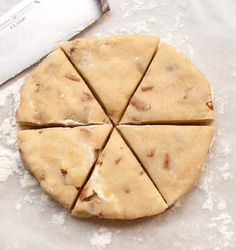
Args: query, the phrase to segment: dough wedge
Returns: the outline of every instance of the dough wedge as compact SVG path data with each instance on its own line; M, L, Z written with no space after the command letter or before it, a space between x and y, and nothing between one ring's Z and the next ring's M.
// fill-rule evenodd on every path
M108 136L111 129L111 125L90 126L73 128L51 128L35 130L22 130L18 132L18 146L21 157L25 167L28 170L36 177L45 193L56 200L69 210L71 207L90 170L94 163Z
M118 128L126 139L128 143L137 155L139 159L158 188L160 192L169 205L170 206L191 189L200 175L210 146L213 135L213 127L209 126L160 126L156 125L146 126L127 126L123 125Z
M138 88L134 94L121 121L121 124L159 124L163 123L174 124L208 124L214 120L211 90L209 83L199 70L183 55L167 44L161 44L156 55L153 60L146 74Z
M89 180L83 189L71 214L77 217L87 217L94 216L102 218L119 219L131 219L158 214L164 211L167 207L167 205L152 182L147 175L115 128L108 142L100 156Z
M82 38L66 43L61 46L64 51L81 74L86 80L103 104L108 114L115 124L119 121L124 110L130 98L148 66L151 61L158 46L159 38L148 36L122 35L99 38Z
M68 60L67 58L61 49L57 49L48 55L35 69L27 79L21 90L21 100L20 105L17 111L16 118L17 122L21 125L36 126L53 126L57 125L66 126L74 126L80 124L96 124L109 123L109 120L100 105L96 100L87 86Z

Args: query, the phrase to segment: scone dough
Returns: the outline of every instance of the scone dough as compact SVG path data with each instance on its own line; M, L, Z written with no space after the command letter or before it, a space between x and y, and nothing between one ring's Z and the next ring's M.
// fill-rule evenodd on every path
M82 186L101 149L102 148L111 129L111 125L105 125L103 126L91 126L72 128L53 128L34 130L22 130L18 132L18 145L22 160L26 169L28 169L37 179L39 181L42 188L47 194L62 204L65 208L70 209L75 199L78 192Z
M198 178L201 172L209 149L213 134L213 127L209 126L160 126L156 125L146 126L127 126L119 126L119 129L135 152L152 179L169 205L171 205L191 188Z
M20 105L17 111L17 122L22 125L41 126L50 126L57 125L68 126L82 124L96 124L109 123L109 120L101 107L83 80L70 63L61 49L57 49L47 56L35 69L27 79L21 91L21 98Z
M209 83L199 70L187 59L173 48L166 44L161 44L156 55L151 64L144 78L130 101L129 105L122 119L121 123L126 124L153 124L157 123L190 124L208 123L214 120L211 91Z
M21 129L18 133L18 146L24 166L36 177L45 192L64 206L74 217L96 217L110 219L132 219L159 214L171 206L191 189L201 173L213 136L213 128L210 124L214 120L212 99L210 86L207 80L191 62L169 45L165 44L159 45L159 38L151 36L119 35L120 36L80 38L63 44L52 52L35 68L22 87L20 103L16 117Z
M153 56L157 48L159 40L157 37L146 36L120 35L121 36L116 36L101 38L84 38L75 40L62 45L62 47L75 66L84 77L89 85L91 86L103 104L110 117L115 124L119 121L124 110L128 102L136 87L139 83Z
M118 219L134 219L140 217L149 216L161 213L167 208L167 205L143 169L126 144L115 129L99 158L95 166L95 168L88 182L82 191L72 212L72 215L81 217L95 216L103 218Z

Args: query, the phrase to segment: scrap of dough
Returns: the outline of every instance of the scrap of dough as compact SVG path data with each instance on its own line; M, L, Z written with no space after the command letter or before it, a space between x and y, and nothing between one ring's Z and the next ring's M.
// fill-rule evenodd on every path
M141 166L128 147L116 130L114 130L108 142L100 156L96 164L93 172L88 182L83 189L75 206L72 211L72 215L79 217L98 216L96 217L115 219L133 219L146 216L156 215L164 211L167 207L167 205L149 178L144 171Z
M153 57L159 42L159 38L148 36L122 35L118 36L98 38L86 38L78 39L68 42L61 46L62 48L78 70L84 77L88 83L92 88L105 107L111 119L116 123L120 120L122 114L130 98L141 79L144 73Z
M83 126L75 128L52 128L36 130L22 130L18 132L18 145L22 160L26 169L30 171L37 179L39 181L42 188L47 194L62 204L65 208L70 209L74 201L79 190L82 186L102 147L111 129L111 125L96 126Z
M67 126L81 124L109 123L108 119L103 110L87 86L68 60L67 58L61 49L57 49L47 56L36 68L28 78L22 88L21 93L21 100L20 105L17 111L17 122L23 125L43 126L52 125L60 125Z
M176 201L190 189L198 178L202 170L210 145L213 135L213 127L209 126L160 126L156 125L146 126L133 126L123 125L118 128L136 153L139 159L145 167L150 176L169 205L171 205Z
M121 121L122 124L163 123L170 123L174 124L181 123L191 124L200 123L206 123L214 121L212 99L210 85L206 79L196 67L187 59L173 48L163 43L159 48L157 53L150 66L145 76L131 100L127 109Z

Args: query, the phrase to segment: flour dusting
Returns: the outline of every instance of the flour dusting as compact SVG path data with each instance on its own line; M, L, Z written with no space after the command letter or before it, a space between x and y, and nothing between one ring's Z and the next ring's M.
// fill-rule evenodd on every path
M213 179L213 175L212 171L209 171L201 180L199 187L201 190L205 191L205 193L207 197L203 204L202 205L201 209L207 209L211 211L213 210L215 203L215 195L216 195L214 191L213 190L213 185L212 183Z
M223 212L216 216L215 216L211 218L211 222L208 224L208 228L216 228L219 230L220 236L217 240L219 241L219 245L223 245L221 246L226 247L232 246L231 243L230 243L234 235L234 232L230 230L229 231L229 226L233 224L232 218L231 217L228 213L224 212Z
M233 179L234 177L233 172L232 174L232 170L229 163L227 162L223 164L220 168L220 172L222 177L224 181L226 181L230 179Z
M59 225L63 225L65 222L66 214L63 210L63 212L56 213L52 215L52 222L55 224Z
M0 182L4 182L8 180L8 178L16 173L20 173L22 168L21 169L21 164L18 152L16 150L16 128L15 115L15 111L19 103L19 89L23 82L25 78L21 78L21 79L15 82L15 84L8 87L2 90L1 94L0 109L0 113L6 118L1 121L0 128Z
M106 248L107 246L111 244L112 236L112 232L108 231L108 229L102 227L96 232L95 232L90 240L90 244L100 250Z
M5 149L1 147L0 148L0 182L8 181L7 180L8 178L16 173L19 173L20 171L17 165L17 160L15 156L16 153L13 152L9 150Z
M22 189L33 187L38 185L38 183L36 179L27 171L26 170L22 176L21 176L20 180L21 188L24 188Z

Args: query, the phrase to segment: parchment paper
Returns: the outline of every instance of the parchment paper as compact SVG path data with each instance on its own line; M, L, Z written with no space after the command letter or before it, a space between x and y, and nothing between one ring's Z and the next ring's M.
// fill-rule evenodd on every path
M214 92L216 116L216 136L205 171L201 179L194 189L177 205L160 216L132 221L78 220L66 215L61 207L47 198L40 189L21 167L14 146L14 135L16 129L14 123L14 110L17 105L18 90L23 81L22 75L3 86L0 90L0 176L2 171L8 171L7 180L0 182L0 250L11 249L29 250L54 249L60 250L67 249L73 250L84 249L123 249L198 250L219 250L223 249L232 250L236 249L235 232L236 206L235 202L236 192L236 170L235 166L236 156L234 152L236 148L236 104L236 2L232 0L195 0L191 1L165 0L146 1L136 0L110 0L111 12L107 17L83 35L98 35L122 33L145 33L158 35L189 56L210 80Z

